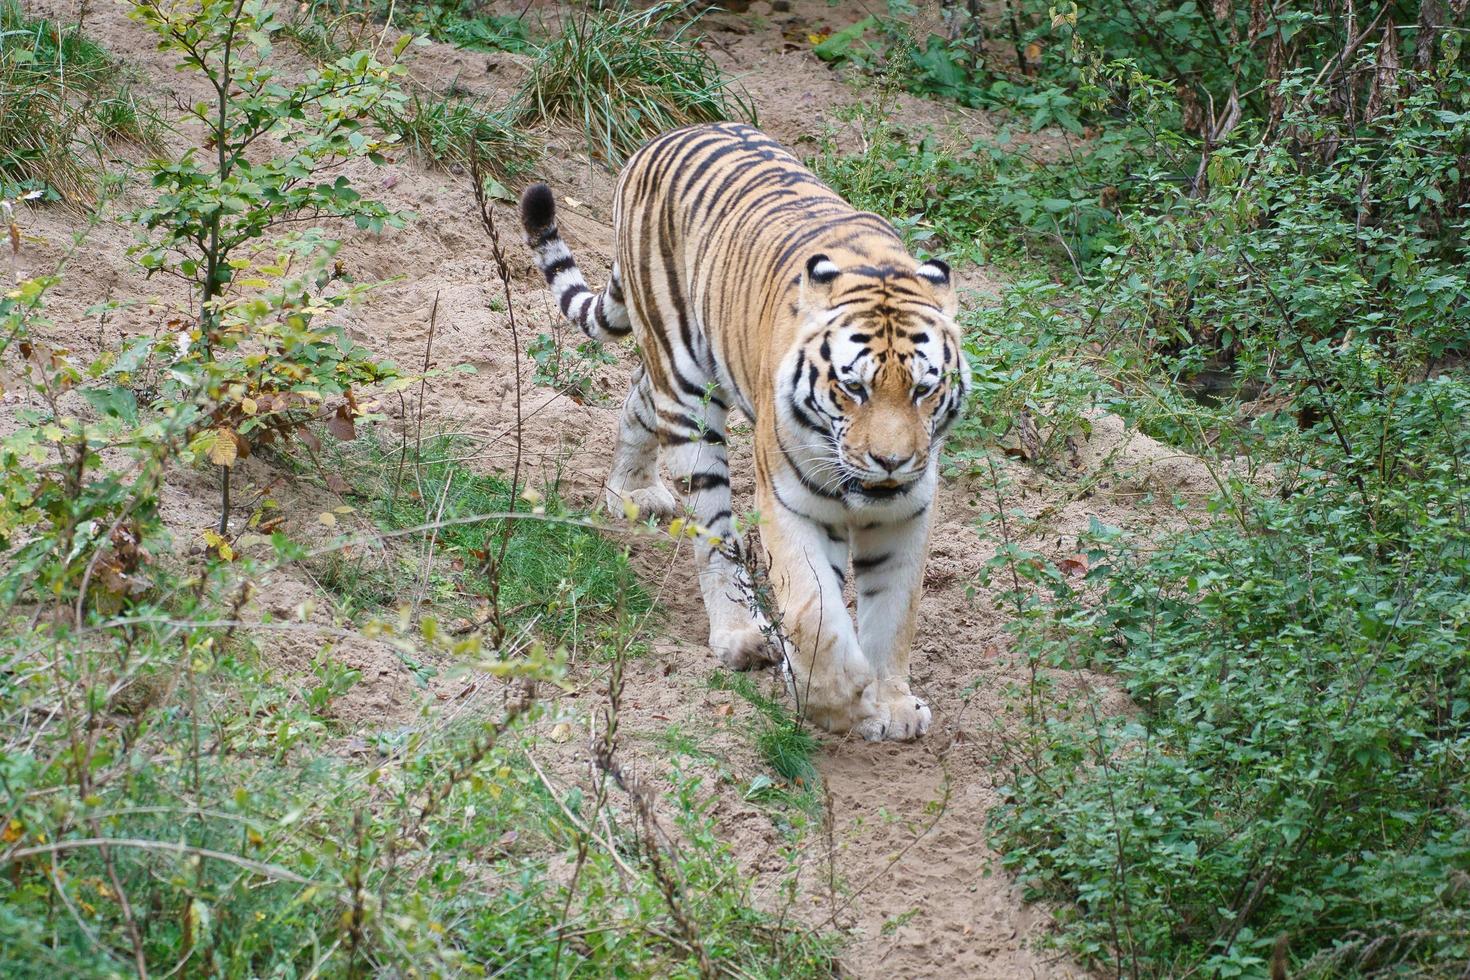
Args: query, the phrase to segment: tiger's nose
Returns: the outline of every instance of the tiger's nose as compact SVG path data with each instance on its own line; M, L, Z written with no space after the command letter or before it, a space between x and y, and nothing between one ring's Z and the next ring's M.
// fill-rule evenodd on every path
M906 464L912 459L912 455L906 456L890 456L869 452L869 458L876 466L890 473L894 472Z

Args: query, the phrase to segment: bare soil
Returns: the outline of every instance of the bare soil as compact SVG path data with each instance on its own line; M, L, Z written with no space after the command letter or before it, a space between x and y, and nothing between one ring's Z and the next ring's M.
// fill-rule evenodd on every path
M1006 507L1043 519L1022 543L1056 560L1072 553L1090 518L1145 533L1179 522L1174 496L1203 497L1211 486L1203 466L1102 416L1079 445L1071 472L1047 475L1018 460L1007 461L1001 499L983 480L957 479L942 487L913 666L913 687L933 705L936 721L927 739L908 745L822 737L818 761L827 803L826 827L810 831L800 846L801 887L791 913L799 921L842 934L842 966L855 977L1073 977L1087 973L1047 945L1051 920L1045 908L1026 904L987 843L986 819L1011 771L1008 759L1020 726L1006 691L1026 680L1027 668L1010 650L1009 613L976 578L996 545L976 529L981 516ZM595 508L611 452L619 402L634 362L628 349L596 379L601 396L585 403L531 382L532 364L523 356L518 366L486 240L474 216L468 177L427 168L404 155L384 168L354 165L344 170L362 192L417 215L404 230L374 236L343 228L342 260L359 280L393 279L345 318L352 337L407 369L472 365L476 374L445 374L430 381L423 402L388 403L387 440L411 431L460 433L479 447L470 466L504 473L519 450L532 483L554 481L572 504ZM743 799L751 779L765 770L749 739L750 705L707 682L718 665L703 644L707 627L688 552L629 535L636 568L657 600L650 652L629 662L622 722L626 763L656 777L669 763L659 736L673 728L698 738L709 755L705 790L759 901L776 909L789 845L768 807ZM322 650L364 673L361 683L336 704L343 752L360 753L372 732L443 723L445 715L498 711L499 688L446 670L422 684L393 650L356 632L356 624L310 576L295 568L264 581L246 616L295 617L298 627L259 634L260 646L281 674L310 680L310 663ZM843 27L868 13L860 3L793 0L782 12L759 0L740 13L712 13L705 23L712 55L750 94L765 129L803 154L829 129L838 146L855 151L859 135L838 110L873 95L842 80L792 37ZM51 297L57 342L82 356L136 334L160 332L189 298L173 281L146 279L124 254L135 233L116 217L147 195L137 184L73 250L82 219L52 207L26 210L22 272L48 272L69 250L63 284ZM594 283L610 265L612 173L587 156L577 132L556 131L539 172L563 198L563 231ZM526 58L432 45L412 49L411 73L425 85L506 99L525 70ZM551 739L561 721L586 734L606 686L602 667L580 667L578 689L558 698L538 721L538 760L562 783L587 780L585 738ZM176 71L118 5L103 5L88 14L96 35L137 69L148 95L165 107L203 94L200 82ZM342 502L319 487L257 457L242 462L236 480L237 524L266 492L284 502L292 534L320 537L316 515ZM164 489L163 516L186 552L217 519L217 488L211 474L179 470ZM559 329L508 204L494 210L513 263L522 346L538 333ZM903 126L966 140L995 131L988 117L902 94L888 104ZM1106 678L1078 671L1057 679L1062 691L1091 690L1107 711L1128 708ZM992 269L958 269L970 304L990 303L1001 286ZM732 466L738 507L750 498L749 456L737 437ZM100 325L81 314L103 294L135 304ZM74 20L72 4L29 3L36 12ZM353 558L364 563L387 561L381 546L358 546ZM533 4L530 16L554 19L558 10ZM347 530L370 532L367 522L346 517Z

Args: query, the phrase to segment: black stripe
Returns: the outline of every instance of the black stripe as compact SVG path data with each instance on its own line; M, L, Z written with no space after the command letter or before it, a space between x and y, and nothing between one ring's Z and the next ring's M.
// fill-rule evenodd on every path
M852 563L855 571L860 574L869 571L874 570L888 561L891 555L886 553L871 556L855 557Z
M695 493L729 486L729 479L727 473L715 472L692 473L681 481L686 488L685 493Z
M573 257L569 254L543 267L543 272L548 284L552 283L558 274L566 270L576 268L576 263Z
M559 305L563 313L568 319L572 319L570 310L573 302L581 296L585 294L590 294L591 290L583 286L571 286L562 295L559 300Z

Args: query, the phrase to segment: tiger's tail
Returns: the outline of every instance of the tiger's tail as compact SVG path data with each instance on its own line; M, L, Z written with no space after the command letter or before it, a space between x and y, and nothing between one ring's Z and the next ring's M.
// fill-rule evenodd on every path
M520 215L527 241L561 311L591 339L603 342L621 339L631 332L631 323L625 303L619 270L615 262L607 287L599 293L594 293L587 283L570 250L560 236L556 221L555 199L552 190L544 183L535 183L526 188L520 200Z

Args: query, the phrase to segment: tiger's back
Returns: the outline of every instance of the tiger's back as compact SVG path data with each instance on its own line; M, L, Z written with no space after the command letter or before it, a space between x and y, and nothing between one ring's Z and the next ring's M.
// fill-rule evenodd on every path
M724 123L676 129L653 140L631 157L617 183L613 215L618 261L635 318L649 336L637 339L657 356L644 359L648 370L671 387L685 389L692 373L713 373L745 413L755 418L761 394L792 328L804 260L812 253L877 265L908 259L907 253L892 226L879 215L857 211L776 141L746 124Z

